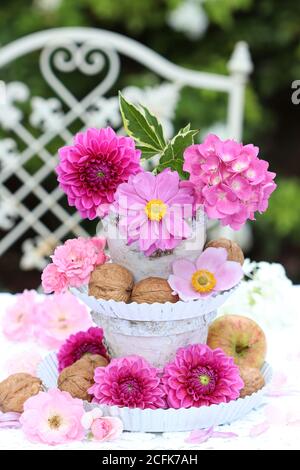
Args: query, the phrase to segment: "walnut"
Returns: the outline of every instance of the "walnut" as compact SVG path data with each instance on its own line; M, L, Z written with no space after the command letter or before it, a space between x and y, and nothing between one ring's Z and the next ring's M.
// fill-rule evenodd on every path
M118 301L128 302L129 301L134 282L131 272L122 266L114 263L108 263L96 267L94 271L92 272L89 283L89 295L93 296L96 298L108 300L112 299Z
M168 283L166 279L161 278L157 277L149 277L138 282L134 287L132 291L131 300L132 302L143 303L147 303L151 304L156 302L161 303L169 302L174 303L178 301L180 297L172 294L172 290Z
M244 262L244 257L243 252L239 245L237 243L225 238L218 238L220 239L213 240L207 243L205 247L205 248L212 247L216 248L221 247L225 248L226 249L228 254L228 258L226 258L230 261L234 261L239 262L242 266Z
M240 397L243 398L246 396L251 395L262 388L265 384L265 381L259 369L253 368L246 366L242 366L244 367L240 367L240 375L242 379L244 382L244 386L242 390L240 392Z
M88 389L94 384L94 372L97 367L105 367L108 363L107 359L99 355L95 355L87 354L70 366L64 369L60 374L58 378L58 387L60 390L69 392L74 398L79 398L83 400L91 401L92 397L88 393Z
M0 410L5 413L6 412L12 412L23 413L23 406L26 400L32 396L36 395L38 392L43 390L43 388L41 380L26 373L17 373L10 376L2 382L0 384Z

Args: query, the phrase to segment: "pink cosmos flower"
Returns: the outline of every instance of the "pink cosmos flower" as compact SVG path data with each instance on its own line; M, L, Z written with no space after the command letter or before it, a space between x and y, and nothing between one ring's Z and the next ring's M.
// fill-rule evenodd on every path
M75 206L83 218L96 219L98 206L113 202L115 192L120 184L127 181L130 175L134 175L141 171L140 162L141 152L135 148L134 140L130 137L118 136L113 129L109 128L95 129L91 128L86 131L75 136L73 145L63 147L59 150L60 162L56 169L61 189L67 194L69 205Z
M119 418L115 417L102 417L103 414L100 408L94 408L94 409L84 414L81 420L82 425L85 429L90 431L89 436L93 439L102 442L107 441L111 441L117 439L121 434L123 430L123 423Z
M129 178L128 182L120 185L115 193L115 206L120 218L119 224L121 233L125 234L129 244L138 242L140 250L148 256L152 254L157 250L172 250L184 239L190 237L190 229L185 219L192 215L194 201L193 188L181 184L178 173L168 169L155 176L150 172L143 172Z
M42 357L38 350L32 347L29 349L17 352L9 357L5 365L8 375L11 375L17 373L27 373L33 376L37 376L37 366L42 361Z
M97 354L108 358L107 352L105 347L103 343L104 336L102 328L95 327L91 327L86 331L81 331L73 335L71 335L61 347L57 355L59 372L60 372L65 368L71 365L82 357L85 353Z
M162 377L162 381L167 397L167 402L169 406L176 409L193 407L207 406L237 399L244 384L240 377L238 368L234 363L233 358L226 356L221 349L211 350L207 345L195 344L182 348L178 349L175 359L165 366Z
M55 249L54 254L51 258L53 262L46 267L42 274L42 283L44 291L47 293L53 292L58 293L64 292L69 287L79 287L88 283L89 279L91 273L97 265L103 264L107 261L107 257L104 252L106 241L104 237L95 237L88 239L80 237L76 239L68 239L63 245L59 246Z
M212 219L219 219L222 225L230 225L233 229L238 230L243 226L247 219L254 220L256 211L264 212L268 205L268 199L277 186L273 181L276 175L268 170L268 163L258 158L259 149L251 144L243 145L233 140L221 141L217 136L209 134L203 143L190 146L184 151L184 162L183 169L190 173L189 182L194 186L197 203L203 204L208 217Z
M35 322L36 310L36 293L32 290L30 291L26 290L21 294L16 294L16 301L10 306L6 310L3 320L3 333L9 340L16 341L25 341L31 338Z
M89 389L89 393L95 396L93 401L101 404L114 405L122 407L137 408L143 409L148 408L154 409L161 407L165 407L164 392L160 384L160 380L157 369L152 366L142 357L133 355L128 357L113 359L107 367L103 368L97 368L95 371L95 384Z
M41 303L37 304L36 323L35 335L39 342L42 346L51 349L57 349L63 344L70 335L79 331L88 329L93 323L86 306L79 302L76 297L69 293L65 293L63 294L55 294L49 297L46 297Z
M209 247L204 250L195 263L187 259L179 259L174 261L172 265L173 272L168 279L168 283L176 294L178 294L181 300L186 301L194 300L209 296L221 291L229 290L240 282L243 276L243 271L241 265L237 262L231 261L227 261L227 251L223 248L217 248Z
M64 392L57 389L52 389L47 392L40 392L26 401L24 405L24 411L20 419L25 436L32 442L43 443L50 445L62 444L73 441L84 439L84 429L81 423L81 420L84 413L83 402L78 399L72 398L68 392Z

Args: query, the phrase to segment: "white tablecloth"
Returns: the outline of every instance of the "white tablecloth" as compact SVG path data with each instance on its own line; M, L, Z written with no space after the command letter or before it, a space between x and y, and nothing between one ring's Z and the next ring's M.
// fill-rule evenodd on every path
M232 438L212 438L202 444L192 445L184 441L190 433L166 433L162 434L136 433L123 433L119 440L107 443L87 442L75 442L55 448L62 449L134 450L139 449L145 450L184 449L300 449L300 421L293 425L285 423L281 419L277 424L273 423L269 430L256 437L250 437L250 433L254 426L265 421L265 405L254 411L241 421L214 429L217 431L237 433L238 437ZM279 397L266 397L265 402L271 404L284 414L293 411L300 415L300 344L299 340L300 328L300 288L295 286L290 301L299 314L299 319L284 328L273 326L266 331L268 342L268 353L267 360L272 365L274 372L286 374L288 378L288 383L282 390L283 394ZM49 449L49 447L28 442L20 429L0 429L0 449ZM6 378L5 363L11 354L30 347L28 343L14 343L6 340L0 331L0 380ZM14 302L14 297L7 294L0 294L0 319L9 303ZM283 310L282 315L286 314Z

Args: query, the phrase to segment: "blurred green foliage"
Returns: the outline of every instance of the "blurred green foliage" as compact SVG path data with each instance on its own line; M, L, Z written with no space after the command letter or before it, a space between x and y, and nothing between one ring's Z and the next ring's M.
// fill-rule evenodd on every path
M299 111L290 101L292 80L300 79L300 2L293 0L208 0L202 2L209 20L209 26L204 36L196 41L189 40L183 33L172 30L167 23L167 15L184 0L55 0L1 0L0 29L0 44L4 44L35 31L47 28L67 26L87 26L112 30L135 38L176 63L187 67L227 74L227 62L237 41L245 39L249 44L254 64L254 71L246 93L245 123L244 142L253 141L261 147L261 156L269 160L271 169L280 173L279 186L271 199L269 210L256 222L255 231L261 249L268 231L272 229L273 256L282 259L281 244L283 239L300 251L300 178L300 167L299 160L300 138L298 130ZM219 121L224 121L226 113L226 97L209 91L199 91L185 89L182 93L176 116L176 130L190 121L193 128L205 128ZM34 57L24 58L24 67L14 66L6 70L5 78L29 82L33 95L48 96L50 92L33 70ZM156 83L154 75L131 63L125 63L121 79L117 86L136 84L143 86ZM85 94L84 84L76 83L78 93ZM295 278L300 279L300 262Z

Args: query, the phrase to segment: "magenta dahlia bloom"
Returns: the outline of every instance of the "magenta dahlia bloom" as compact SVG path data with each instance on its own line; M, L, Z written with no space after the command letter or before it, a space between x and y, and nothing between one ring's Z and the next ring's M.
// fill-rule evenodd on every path
M247 219L254 220L256 211L263 212L267 209L269 197L276 187L274 180L276 175L268 170L269 164L258 157L259 149L252 144L244 145L233 140L221 140L216 136L210 133L202 144L197 144L187 147L184 153L184 162L183 169L190 174L189 183L194 186L197 203L203 204L208 217L212 219L219 219L223 226L228 225L237 231L243 226Z
M94 395L94 401L100 404L114 405L122 407L137 408L145 409L149 408L153 409L158 408L165 407L164 392L160 380L157 369L151 366L143 357L133 355L122 358L117 358L112 360L109 365L104 368L97 368L95 371L95 384L89 389L89 393Z
M140 250L148 257L157 250L172 250L184 239L190 238L191 229L185 220L191 217L194 207L194 197L193 188L183 185L177 172L167 169L156 176L150 172L142 172L129 178L128 182L120 185L115 194L115 206L120 219L119 226L122 234L126 236L128 243L138 242Z
M60 186L67 195L69 205L75 206L83 218L95 219L97 213L97 208L112 203L114 198L114 193L120 184L127 181L130 175L134 175L141 171L140 162L141 152L135 148L134 140L129 137L118 136L111 127L99 129L90 128L85 132L77 134L74 139L74 144L70 146L65 146L59 149L60 162L56 169Z
M199 344L195 344L182 348L178 349L175 359L164 367L162 381L167 397L167 402L170 408L183 408L207 406L237 399L240 391L244 385L240 377L238 368L234 363L233 358L226 356L221 349L211 350L207 345Z
M108 358L107 351L103 343L104 334L102 328L95 327L91 327L86 331L81 331L77 333L70 336L61 347L57 355L58 361L58 368L60 372L65 368L71 365L82 357L85 353L97 354L102 356Z

